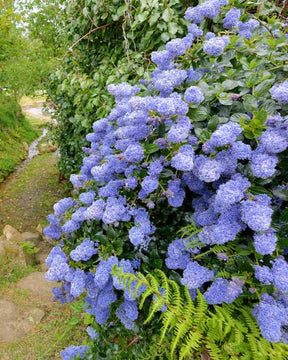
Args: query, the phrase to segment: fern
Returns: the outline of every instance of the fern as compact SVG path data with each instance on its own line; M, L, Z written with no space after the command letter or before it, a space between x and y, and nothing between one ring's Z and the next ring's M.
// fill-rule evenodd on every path
M164 272L158 270L145 276L139 272L137 275L124 273L122 269L114 267L113 275L118 276L121 282L127 287L137 280L138 283L133 294L136 298L139 286L146 285L146 290L140 295L139 308L143 308L144 304L150 300L149 311L145 323L152 321L158 311L162 311L160 318L161 328L157 337L158 348L151 345L154 352L150 359L157 359L159 355L158 351L164 342L170 343L170 349L169 354L162 355L161 359L171 359L185 360L197 358L206 351L213 360L239 359L256 360L287 360L288 346L284 344L272 344L263 338L256 321L252 315L249 307L242 304L240 299L232 304L217 305L209 308L203 296L198 290L197 298L193 301L186 286L181 286L175 281L167 278Z

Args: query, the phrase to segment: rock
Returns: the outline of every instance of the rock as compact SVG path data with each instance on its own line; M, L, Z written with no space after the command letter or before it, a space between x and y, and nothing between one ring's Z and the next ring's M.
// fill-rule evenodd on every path
M33 329L35 325L39 324L43 318L45 314L43 310L36 308L29 309L29 310L22 314L20 310L14 303L4 300L0 300L0 341L7 342L12 342L20 340L22 338Z
M36 229L42 236L43 233L43 229L41 225L39 223L36 228Z
M36 259L38 264L42 264L45 263L46 259L48 256L50 252L50 250L44 250L46 251L41 251L35 255Z
M39 246L42 240L42 238L40 234L38 233L24 232L23 234L22 232L22 237L23 241L28 241L33 243L36 247Z
M51 152L55 152L57 150L57 146L53 144L51 140L49 140L48 143L49 147Z
M14 242L18 242L22 241L22 237L21 235L16 229L9 225L6 225L3 230L3 233L7 240L13 241Z
M24 142L22 143L25 151L26 152L28 153L29 151L29 146L27 142Z
M4 247L1 241L0 243L0 262L5 262L6 256L5 248Z
M0 243L0 249L1 254L0 257L3 262L6 263L10 261L17 261L17 263L23 266L27 266L26 256L21 246L10 241L6 240L1 240Z
M45 143L39 144L38 148L40 153L55 152L57 150L57 146L53 145L52 142L47 142L49 143Z
M30 291L32 294L38 296L44 300L48 301L52 301L53 296L52 292L52 288L60 285L56 282L50 282L46 280L43 272L34 272L19 281L18 286L22 289Z
M45 263L41 263L40 265L42 272L46 273L44 272L48 271L49 268L48 267Z
M0 300L0 340L6 342L12 342L24 336L26 334L18 328L17 329L16 323L18 315L19 317L19 312L16 306L11 302L9 302L5 300Z

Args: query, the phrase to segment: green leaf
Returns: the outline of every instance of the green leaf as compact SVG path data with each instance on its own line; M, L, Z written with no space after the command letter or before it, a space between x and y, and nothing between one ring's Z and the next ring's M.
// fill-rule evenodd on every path
M162 16L162 18L165 22L170 23L168 22L172 19L173 13L173 11L171 9L167 8L166 8L163 13Z
M288 201L288 189L284 189L280 190L274 190L272 191L274 195L282 200L287 201Z
M284 209L279 218L280 221L285 223L288 222L288 208L287 208L285 209Z
M250 121L251 119L248 114L242 113L236 113L231 116L231 121L238 122L238 123L244 120L245 121Z
M271 88L275 80L273 79L269 79L265 80L256 86L254 90L254 94L257 96L262 96L268 93L268 92Z
M169 41L170 39L170 34L167 32L165 32L161 34L161 39L165 42Z
M215 116L212 116L210 120L208 122L208 126L207 124L208 130L215 131L219 123L219 117L217 115L213 115Z
M266 121L267 117L267 112L263 109L262 109L255 114L254 115L256 119L260 120L260 124Z
M208 113L207 109L203 106L201 106L199 107L194 109L190 109L189 114L192 121L196 122L205 121L207 119Z
M182 29L180 28L179 28L178 24L173 22L169 22L168 25L168 30L170 34L175 35L179 29Z
M150 144L146 144L145 147L145 153L148 154L152 154L158 151L159 149L158 145L154 143Z
M271 196L271 192L265 188L261 186L257 185L256 186L252 186L249 188L249 192L251 192L251 194L256 195L261 194L265 194Z
M149 25L151 26L157 22L161 14L158 12L153 13L150 17L149 21Z
M222 84L222 86L223 86L225 90L231 90L239 86L239 82L234 80L230 80L229 79L225 80Z
M227 106L228 106L233 104L233 100L231 98L231 94L227 93L221 93L218 99L221 104Z
M257 109L257 100L253 95L247 94L245 95L243 95L243 105L245 110L248 111L255 111L253 110Z
M210 132L205 129L203 129L200 134L199 136L199 140L203 143L205 143L209 138L210 140L211 135Z

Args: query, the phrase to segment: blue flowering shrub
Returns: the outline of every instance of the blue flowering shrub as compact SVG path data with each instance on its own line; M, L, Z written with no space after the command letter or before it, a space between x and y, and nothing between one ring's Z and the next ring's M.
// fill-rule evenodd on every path
M288 108L287 55L288 43L284 24L275 18L266 22L223 0L209 0L185 11L189 30L184 37L170 40L164 48L151 54L156 69L136 86L125 83L109 85L108 90L115 98L116 105L107 117L97 120L87 138L91 145L82 149L86 153L80 173L70 178L74 188L73 196L63 199L54 205L54 213L48 216L50 224L45 230L46 235L59 241L47 259L47 280L62 282L62 287L54 289L54 297L62 302L72 301L79 296L85 299L84 309L90 316L88 332L91 338L90 346L70 347L62 352L64 360L78 357L90 359L194 359L202 358L223 359L286 359L288 349L288 288L287 237L288 231L287 188Z

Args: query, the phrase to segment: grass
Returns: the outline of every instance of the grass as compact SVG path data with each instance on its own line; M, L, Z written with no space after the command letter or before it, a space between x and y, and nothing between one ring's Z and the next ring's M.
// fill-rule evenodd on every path
M30 106L38 106L36 105L40 102L45 102L46 98L46 95L44 94L40 94L38 95L34 95L33 97L29 96L23 96L20 100L20 105L23 106L29 105Z
M59 182L59 173L56 166L57 158L54 153L44 153L33 158L26 168L16 177L12 179L7 187L0 191L0 230L8 223L20 231L33 231L39 223L43 226L47 225L46 216L52 212L53 204L63 197L64 188Z
M14 171L16 167L27 155L24 148L23 143L24 142L30 143L40 135L40 131L34 128L28 120L22 115L20 106L18 105L16 101L9 97L1 95L0 98L0 184L7 176Z

